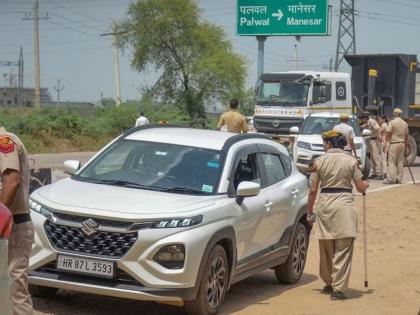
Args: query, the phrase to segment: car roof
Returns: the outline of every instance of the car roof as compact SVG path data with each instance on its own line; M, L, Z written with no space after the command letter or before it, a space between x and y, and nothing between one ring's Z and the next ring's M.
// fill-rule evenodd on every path
M132 140L145 141L172 144L218 150L222 150L229 146L242 140L255 138L256 139L260 138L269 139L268 137L260 134L239 134L221 131L190 128L167 125L149 125L141 127L133 128L123 135L123 139Z

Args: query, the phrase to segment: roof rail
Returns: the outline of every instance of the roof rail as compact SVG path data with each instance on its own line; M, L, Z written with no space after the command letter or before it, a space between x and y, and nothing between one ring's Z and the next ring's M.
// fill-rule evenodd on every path
M134 127L128 130L123 134L122 133L122 138L124 138L138 131L157 128L190 128L185 126L170 124L149 124L147 125Z
M222 148L222 151L226 151L234 144L240 141L250 139L261 139L272 140L268 136L264 134L254 133L247 133L245 134L238 134L227 139L225 143Z

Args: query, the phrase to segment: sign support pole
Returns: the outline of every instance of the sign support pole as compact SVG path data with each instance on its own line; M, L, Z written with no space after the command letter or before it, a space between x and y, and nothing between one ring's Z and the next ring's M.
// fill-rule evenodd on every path
M256 38L258 42L258 67L257 72L258 78L257 76L257 81L259 81L264 70L264 47L265 41L267 38L267 36L256 36Z

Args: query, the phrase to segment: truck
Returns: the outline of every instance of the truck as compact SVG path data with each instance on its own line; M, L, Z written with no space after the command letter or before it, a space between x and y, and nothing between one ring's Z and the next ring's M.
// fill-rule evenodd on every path
M294 71L262 74L256 86L256 103L253 122L256 130L276 137L288 136L291 127L301 127L305 118L310 114L322 111L328 111L339 113L359 114L364 111L376 115L384 115L390 118L394 108L399 107L403 112L403 117L409 126L409 152L407 159L409 165L413 164L417 155L420 155L420 68L416 55L398 54L365 54L363 55L346 55L345 59L351 67L351 74L343 72Z
M333 72L299 71L290 71L288 72L262 74L260 79L256 87L256 103L253 122L256 131L276 136L285 136L289 134L290 128L296 126L301 127L305 117L313 112L328 111L352 113L351 81L349 73Z

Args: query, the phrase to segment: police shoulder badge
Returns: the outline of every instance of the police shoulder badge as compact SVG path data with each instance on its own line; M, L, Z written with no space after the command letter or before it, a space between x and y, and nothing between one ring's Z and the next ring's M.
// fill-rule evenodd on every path
M14 152L15 148L15 144L12 139L8 136L2 135L4 136L0 136L0 153L2 153L6 154Z

